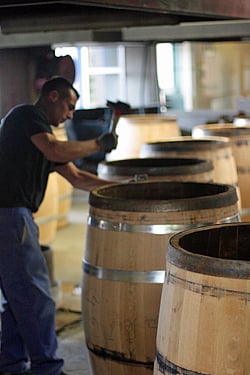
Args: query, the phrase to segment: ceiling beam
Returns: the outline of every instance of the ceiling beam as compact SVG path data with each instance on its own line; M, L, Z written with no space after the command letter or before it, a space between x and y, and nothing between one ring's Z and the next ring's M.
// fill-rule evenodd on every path
M82 30L97 30L95 29L110 30L120 29L123 27L139 26L162 25L170 25L177 24L180 20L175 16L164 14L147 13L142 16L140 12L136 11L126 11L128 10L119 11L115 9L104 10L103 8L86 8L81 11L81 8L78 12L68 11L58 12L56 13L51 11L44 14L42 12L38 13L20 15L20 14L10 16L6 15L1 19L1 15L0 14L1 26L1 32L4 34L32 32L49 31Z
M250 0L170 0L97 0L46 0L1 0L0 8L9 7L46 5L57 4L62 4L100 7L121 9L134 10L145 12L155 12L182 15L196 15L202 17L209 17L213 19L228 18L238 19L243 18L243 19L250 18Z
M157 12L175 14L198 15L206 17L207 16L214 18L226 17L231 18L250 18L250 4L249 0L176 0L101 0L90 0L86 1L82 0L68 0L68 2L89 5L111 7L123 9L131 9L143 11Z
M136 27L124 28L122 34L123 41L132 42L146 41L167 42L192 41L223 40L250 40L250 20L242 20L240 21L236 20L234 21L219 21L187 23L182 23L178 25L168 26Z
M203 23L191 23L181 24L177 26L163 26L141 27L124 28L119 32L115 32L87 30L76 30L70 31L64 30L60 31L44 32L20 33L0 34L0 48L8 48L58 44L74 45L78 44L111 43L131 44L153 42L170 42L195 41L246 41L250 44L250 20L248 21L230 21Z

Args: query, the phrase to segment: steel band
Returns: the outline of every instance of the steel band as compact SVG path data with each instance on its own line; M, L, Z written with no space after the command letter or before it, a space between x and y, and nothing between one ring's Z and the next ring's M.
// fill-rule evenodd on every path
M242 208L241 211L242 216L249 215L250 213L250 208Z
M100 229L107 230L111 231L141 233L160 234L172 234L180 232L189 229L196 228L201 226L208 225L223 223L228 223L238 221L240 221L240 216L237 212L237 214L231 217L225 218L216 222L196 224L189 224L185 225L181 224L152 224L148 225L142 224L133 224L114 222L103 220L98 220L89 215L88 219L88 225Z
M207 374L186 369L175 364L171 362L157 350L156 351L156 358L157 367L162 374L168 374L179 375L177 374L184 375L209 375Z
M121 355L119 352L105 348L101 347L97 345L96 344L91 346L87 343L87 347L89 351L91 351L95 355L100 357L105 360L109 359L110 360L115 361L122 364L126 364L128 366L140 367L144 369L150 369L152 373L153 371L154 363L153 361L149 361L143 362L145 361L139 361L135 359L126 357L123 352Z
M119 270L107 269L97 266L92 265L83 258L82 264L84 272L99 279L107 280L112 281L129 282L138 283L148 283L163 284L165 277L165 270L153 271L133 271Z
M240 213L238 213L234 215L230 217L229 217L219 220L215 223L209 223L211 224L210 225L217 224L224 224L228 223L239 222L241 221L241 217ZM204 225L209 225L208 223Z

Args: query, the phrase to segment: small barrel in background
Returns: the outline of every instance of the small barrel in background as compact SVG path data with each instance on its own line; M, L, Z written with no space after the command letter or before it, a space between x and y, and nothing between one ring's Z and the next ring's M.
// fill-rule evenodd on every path
M196 125L193 129L192 133L194 137L221 136L229 138L231 145L236 165L238 178L238 182L240 191L241 199L241 206L242 208L241 213L243 221L249 221L250 219L250 150L250 125L241 126L237 126L231 123L226 123L224 124L214 124Z
M248 374L250 367L250 254L249 250L250 236L250 223L229 223L203 227L198 229L191 229L175 235L169 240L166 267L166 275L162 292L157 335L157 346L154 370L154 375L171 374L209 374L213 375L238 374Z
M72 198L73 188L71 184L64 178L58 174L55 175L57 175L58 185L58 212L57 229L65 227L68 223L68 216L72 203ZM55 135L57 139L64 141L68 139L66 131L64 125L60 125L59 127L55 127L53 128L53 132Z
M48 182L45 194L43 201L38 210L34 215L35 221L39 228L39 242L44 245L49 244L53 241L56 235L57 230L58 210L58 181L56 173L51 173L48 178Z
M233 120L233 124L237 126L241 126L250 125L250 116L242 115L237 115L239 116L235 116Z
M230 141L227 137L209 136L211 137L198 137L183 136L179 137L173 137L167 141L155 142L150 142L146 143L141 146L140 157L195 157L210 160L213 162L215 177L215 183L231 184L236 188L239 201L239 206L241 209L241 194L238 181L238 177L235 159Z
M124 115L119 118L116 128L116 132L118 135L118 144L115 150L105 156L107 161L139 157L141 144L152 141L159 141L169 137L182 135L175 117L162 114L148 114L140 115L142 114L133 115Z
M111 162L103 161L98 164L97 171L98 177L112 181L119 182L133 179L136 180L165 181L169 181L173 180L184 181L211 182L215 180L213 163L209 160L189 158L140 158L136 159L126 159L115 161L109 161Z
M202 137L180 136L182 137L173 137L165 141L155 142L147 142L141 146L140 156L141 158L156 157L158 158L163 157L195 157L210 160L213 162L215 173L215 182L236 185L238 185L236 165L232 151L232 148L229 139L225 137L220 137L212 136L204 138Z
M92 191L89 197L89 214L83 263L82 294L82 314L86 343L90 356L93 375L152 375L155 352L156 335L161 292L165 274L165 256L168 238L174 233L208 223L230 222L239 220L236 190L233 186L209 183L185 182L138 182L109 185Z
M41 245L41 250L44 256L48 271L50 282L51 287L56 287L58 286L58 282L55 280L54 275L54 266L53 251L52 247L48 245Z
M59 229L65 227L69 223L68 219L68 215L72 205L72 198L73 188L71 184L64 178L58 174L57 173L58 185L58 215L57 228Z

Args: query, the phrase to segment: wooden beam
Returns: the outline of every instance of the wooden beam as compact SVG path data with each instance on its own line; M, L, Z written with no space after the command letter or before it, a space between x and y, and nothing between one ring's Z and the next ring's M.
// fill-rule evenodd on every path
M250 19L250 0L146 0L86 0L88 1L82 0L1 0L0 7L12 7L34 5L67 4L111 8L132 10L136 10L144 12L153 12L183 15L190 15L204 17L209 17L213 19L224 17L231 19Z
M96 11L90 11L77 14L71 13L63 14L58 11L57 14L47 13L49 14L38 14L18 16L5 16L1 21L1 30L2 34L25 32L53 31L78 30L116 30L124 27L139 26L162 25L173 25L178 23L178 17L166 14L146 13L143 17L139 11L119 11L112 9L108 12L103 9L100 12L100 8L96 8Z
M132 27L123 29L123 41L132 42L144 41L145 42L150 42L154 41L159 42L178 42L185 41L230 40L245 40L250 41L250 20L228 20L226 21L197 22L191 23L183 23L179 25L144 27Z
M197 15L205 17L218 18L222 17L235 18L250 18L250 0L168 0L125 0L87 0L89 1L81 0L69 0L63 2L87 5L111 7L115 8L155 12L183 15Z

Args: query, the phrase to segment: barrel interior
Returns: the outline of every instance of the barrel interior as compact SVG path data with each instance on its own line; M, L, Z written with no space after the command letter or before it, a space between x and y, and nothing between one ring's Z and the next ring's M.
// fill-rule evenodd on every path
M250 237L250 225L227 225L225 226L216 226L210 229L194 231L180 238L179 243L180 247L192 253L217 258L235 260L250 261L250 253L249 249Z
M104 163L102 164L116 167L143 167L141 168L148 167L172 167L187 166L191 165L195 166L198 165L203 164L206 162L204 159L186 158L136 158L134 159L125 159Z
M194 198L200 197L211 196L222 193L227 192L229 188L228 185L208 183L188 182L181 183L177 182L156 182L154 183L137 183L123 184L109 185L94 191L94 194L105 199L106 198L122 200L146 200L150 201L155 200L161 201L166 200L166 201L170 200Z
M171 157L169 158L150 158L124 159L116 161L106 162L104 161L98 164L97 172L99 176L106 178L114 176L131 176L144 174L148 176L167 176L184 175L182 176L190 175L194 175L202 173L212 173L214 169L212 161L198 158L177 158ZM209 181L213 180L213 174L211 174L212 178Z
M215 149L219 147L228 147L228 142L220 140L213 139L199 139L193 138L195 139L173 140L169 139L169 141L163 142L165 141L160 142L144 143L141 147L142 152L145 151L172 151L172 152L176 151L184 150L182 151L193 150L195 146L196 147L203 150L208 149L214 148Z
M216 124L211 124L197 125L193 128L192 132L192 136L196 136L201 137L205 135L209 135L214 136L212 135L227 137L231 138L230 137L234 136L236 137L249 135L250 131L250 127L249 125L241 126L236 126L236 125L232 123L228 123L224 124L214 123Z

